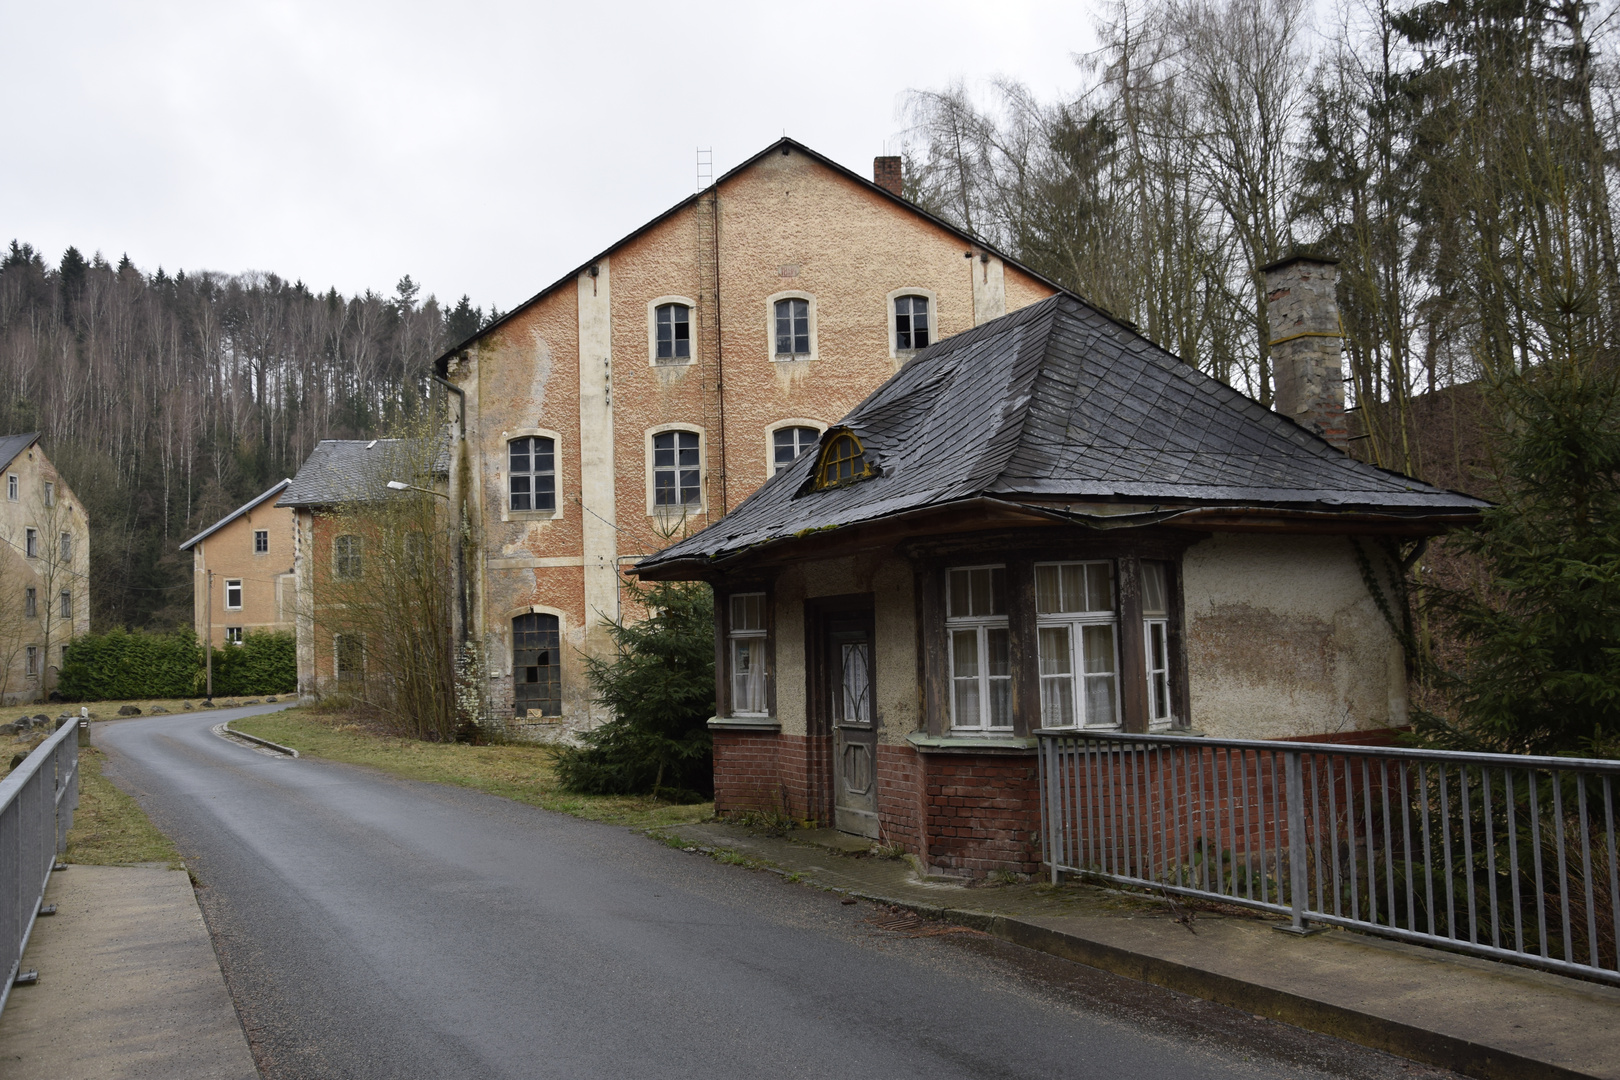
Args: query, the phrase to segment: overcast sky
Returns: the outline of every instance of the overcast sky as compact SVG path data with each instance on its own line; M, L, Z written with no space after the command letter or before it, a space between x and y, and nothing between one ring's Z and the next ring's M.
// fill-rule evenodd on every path
M1092 5L1038 0L996 2L693 4L582 0L563 4L358 2L54 3L0 0L0 244L15 238L34 244L54 264L69 243L115 260L124 251L143 269L270 270L323 289L390 291L405 272L442 299L469 293L479 305L509 308L695 189L694 148L711 146L718 174L786 133L867 176L874 156L897 147L905 91L1007 74L1049 96L1078 85L1073 56L1092 47Z

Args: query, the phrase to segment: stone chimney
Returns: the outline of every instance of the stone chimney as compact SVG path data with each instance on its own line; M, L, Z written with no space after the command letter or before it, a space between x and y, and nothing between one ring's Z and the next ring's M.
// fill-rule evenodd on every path
M1342 357L1342 330L1336 296L1337 259L1296 254L1262 268L1265 275L1271 363L1275 381L1274 409L1344 451L1349 441L1345 412Z
M880 156L874 158L873 177L874 183L898 197L903 197L902 158L897 156Z

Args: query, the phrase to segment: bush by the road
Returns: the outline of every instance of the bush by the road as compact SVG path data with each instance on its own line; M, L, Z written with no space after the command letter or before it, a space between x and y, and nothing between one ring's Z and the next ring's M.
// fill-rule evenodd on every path
M189 629L165 635L118 629L106 633L80 636L68 645L55 690L69 701L134 700L196 697L205 689L204 655L200 643ZM241 645L214 650L214 694L220 696L291 693L296 687L296 653L294 635L287 633L249 633Z
M106 633L79 636L68 645L55 689L67 700L88 701L115 699L182 698L195 695L203 661L200 645L190 629L164 635L119 629Z

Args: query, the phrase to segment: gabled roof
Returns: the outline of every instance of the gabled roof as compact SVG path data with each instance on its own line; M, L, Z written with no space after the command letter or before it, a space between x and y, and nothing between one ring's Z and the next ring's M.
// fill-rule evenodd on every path
M1171 355L1073 296L1062 293L936 344L921 353L827 433L821 445L845 428L861 439L876 477L825 491L813 491L812 474L820 453L805 453L722 520L639 564L650 570L683 560L712 560L794 537L975 499L1018 504L1098 524L1142 524L1215 508L1257 508L1426 520L1470 520L1487 503L1352 459L1302 427Z
M40 439L40 432L31 433L0 437L0 468L5 468L21 453Z
M788 137L783 137L725 173L714 182L713 189L717 189L764 158L787 149L802 154L858 185L901 207L907 212L928 221L981 251L994 255L1010 266L1056 290L1064 288L978 238L814 150ZM434 363L435 371L443 377L450 358L520 314L556 290L572 283L589 267L694 204L711 189L706 188L681 201L636 229L520 304L497 320L446 350Z
M287 485L277 507L319 507L378 500L387 496L386 484L391 478L412 483L417 463L406 439L375 439L371 440L322 440ZM441 437L431 468L435 475L446 475L448 468L448 444Z
M287 487L292 481L285 479L251 500L182 544L178 550L186 551L233 521L244 515Z

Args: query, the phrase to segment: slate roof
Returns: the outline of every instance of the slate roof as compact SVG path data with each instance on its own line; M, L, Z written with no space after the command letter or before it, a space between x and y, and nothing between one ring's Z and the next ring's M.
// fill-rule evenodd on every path
M844 427L859 436L878 477L827 491L812 491L810 478L819 454L806 452L722 520L638 564L647 570L685 559L716 559L800 533L856 524L974 498L1040 503L1132 503L1154 512L1155 520L1213 506L1372 513L1423 519L1468 519L1487 503L1357 461L1291 421L1171 355L1072 295L1059 294L927 348L823 436L823 444Z
M182 544L178 550L186 551L233 521L237 519L281 491L290 484L290 480L284 479Z
M0 437L0 468L6 467L21 453L39 439L40 432Z
M406 439L376 439L372 440L322 440L292 479L275 505L279 507L318 507L377 500L387 496L386 482L392 478L413 483L414 460ZM448 441L441 439L432 467L435 476L448 475Z

